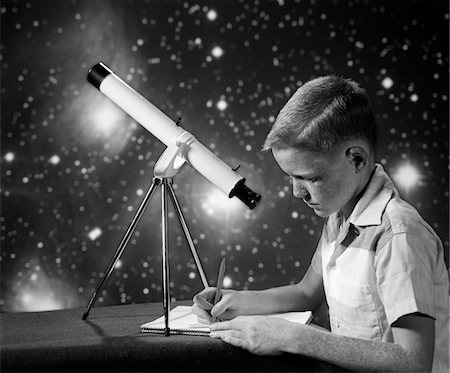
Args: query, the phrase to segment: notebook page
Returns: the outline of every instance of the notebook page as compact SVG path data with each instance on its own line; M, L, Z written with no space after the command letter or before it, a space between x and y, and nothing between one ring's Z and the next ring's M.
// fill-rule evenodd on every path
M190 330L201 331L207 333L210 331L209 325L203 324L198 322L196 315L191 312L191 306L178 306L170 311L169 316L169 326L171 330ZM151 322L146 323L140 326L143 329L165 329L165 320L163 315L157 319Z

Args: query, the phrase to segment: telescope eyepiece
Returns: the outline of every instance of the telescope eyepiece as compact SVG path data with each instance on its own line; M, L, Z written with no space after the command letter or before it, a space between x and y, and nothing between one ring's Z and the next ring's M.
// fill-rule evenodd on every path
M245 184L245 177L239 181L231 191L229 195L231 199L234 195L239 199L251 209L254 209L261 199L261 195L254 192L249 188Z
M87 78L88 82L98 89L99 89L101 84L105 78L109 75L113 73L113 71L109 69L106 65L101 62L99 62L91 68L88 72Z

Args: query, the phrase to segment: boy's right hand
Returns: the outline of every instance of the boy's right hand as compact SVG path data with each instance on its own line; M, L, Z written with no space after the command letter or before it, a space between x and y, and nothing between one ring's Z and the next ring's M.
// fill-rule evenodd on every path
M222 296L219 302L214 307L213 305L216 287L208 287L194 296L193 301L192 312L197 315L199 322L210 324L212 320L212 316L216 316L219 320L231 319L242 314L242 310L240 313L239 299L240 301L239 291L233 290L222 290Z

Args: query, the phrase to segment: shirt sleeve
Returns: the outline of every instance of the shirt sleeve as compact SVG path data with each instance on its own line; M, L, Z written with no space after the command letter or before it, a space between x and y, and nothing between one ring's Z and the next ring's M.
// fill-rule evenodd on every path
M375 262L375 268L379 295L384 306L387 319L391 326L401 316L417 312L436 318L433 281L433 266L436 249L424 238L414 234L404 232L394 234L390 240L376 253Z

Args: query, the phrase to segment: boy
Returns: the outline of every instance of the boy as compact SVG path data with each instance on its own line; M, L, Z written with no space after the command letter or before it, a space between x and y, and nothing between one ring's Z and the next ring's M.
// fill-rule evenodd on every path
M279 166L292 180L294 198L302 199L318 216L326 218L321 238L307 273L298 284L257 291L224 290L222 299L212 308L213 288L206 289L195 296L193 310L202 321L210 322L212 315L227 321L211 324L211 336L256 354L268 355L286 352L311 356L353 370L376 370L448 372L449 285L441 241L415 209L402 200L382 166L375 163L376 129L373 112L366 92L352 81L334 76L326 76L309 81L297 90L280 112L265 142L263 150L271 150ZM313 326L294 324L284 320L250 315L277 312L315 310L326 299L329 309L331 333Z

